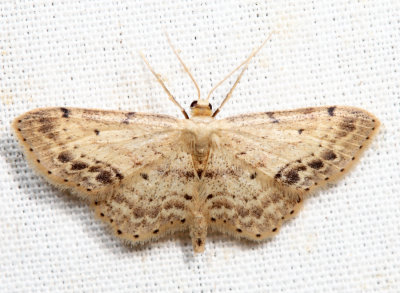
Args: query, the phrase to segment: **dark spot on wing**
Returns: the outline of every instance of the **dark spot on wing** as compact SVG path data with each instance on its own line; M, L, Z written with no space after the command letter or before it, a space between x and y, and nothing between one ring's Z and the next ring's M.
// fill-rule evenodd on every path
M86 162L77 161L75 163L74 161L71 167L71 170L82 170L88 167L88 164L84 163Z
M62 115L63 118L68 118L70 113L70 111L66 108L60 108L60 110L61 110L63 114Z
M192 171L184 171L186 172L182 172L182 176L186 178L194 178L194 172Z
M92 166L87 170L90 172L100 172L101 171L101 167L99 166Z
M324 166L323 162L319 159L315 159L308 163L308 167L309 166L314 169L318 170L322 168Z
M145 210L143 208L139 207L135 207L132 211L135 218L140 218L144 217L145 214Z
M274 116L274 112L265 112L266 116L267 114L268 116L272 121L272 123L279 123L279 122Z
M197 240L197 245L200 246L202 245L202 241L199 237Z
M55 139L56 138L56 134L54 133L50 133L45 136L50 139Z
M38 130L39 132L43 133L47 133L53 130L54 126L49 122L47 122L41 126Z
M69 152L65 151L59 154L57 158L60 162L65 163L66 163L72 160L73 159L71 154Z
M203 171L203 169L198 169L197 172L199 178L201 178Z
M294 169L297 171L304 171L308 168L304 165L299 165L301 166L298 166Z
M185 206L181 201L173 200L171 200L165 203L167 204L164 205L164 209L168 210L173 208L182 210L186 207Z
M351 119L347 119L345 120L339 125L341 129L347 131L347 132L351 132L355 130L356 128L354 124L354 121Z
M144 173L140 173L140 175L144 180L148 180L148 174Z
M297 183L300 179L300 178L296 170L289 170L285 175L285 180L283 181L287 184L291 185Z
M135 112L129 112L125 114L126 118L122 121L122 123L127 124L129 124L129 120L135 116Z
M100 131L96 129L94 131L96 135L99 135Z
M213 197L212 193L211 195L210 193L207 197L207 200L214 198Z
M214 173L216 172L207 171L204 175L205 178L214 178L216 174Z
M337 106L333 106L331 107L330 107L327 109L328 113L330 116L334 116L334 111L336 107Z
M192 198L193 197L187 194L185 194L184 197L186 200L191 200Z
M255 179L257 175L257 173L255 172L250 175L250 179Z
M301 134L303 134L301 133L305 130L303 129L298 129L298 133Z
M122 180L124 177L121 173L117 172L116 172L115 176L120 180Z
M255 207L252 207L250 211L253 217L254 217L258 219L262 216L263 212L263 209L257 206L253 206Z
M325 160L333 160L337 158L337 155L331 150L327 150L321 154L322 158Z
M96 180L99 182L100 182L104 184L108 184L112 183L111 174L109 171L102 171L96 176Z
M245 208L242 206L237 208L237 212L240 217L245 217L249 215L250 213L250 211L246 208Z
M212 204L212 208L214 208L218 209L223 207L229 210L230 210L234 207L233 206L230 202L225 199L216 199Z

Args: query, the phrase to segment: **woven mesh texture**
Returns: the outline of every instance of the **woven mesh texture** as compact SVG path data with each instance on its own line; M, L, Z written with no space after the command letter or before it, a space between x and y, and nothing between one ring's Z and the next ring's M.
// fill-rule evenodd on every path
M0 1L0 292L334 292L399 292L400 282L400 155L400 46L399 2L394 0L332 1L172 1L99 1L28 1ZM254 59L233 95L220 114L220 118L241 113L280 110L323 105L349 105L363 108L375 114L383 122L380 131L356 167L339 182L313 194L297 217L284 225L277 237L259 244L251 244L218 234L208 236L205 254L193 255L189 236L172 237L134 249L112 236L106 225L96 220L86 204L55 189L28 166L10 127L13 117L36 107L67 106L163 113L180 117L179 111L168 99L139 56L138 51L144 52L155 69L162 74L168 87L186 109L196 97L195 89L170 49L162 30L167 31L198 82L203 96L220 80L237 65L274 30L278 32ZM211 100L214 106L218 105L234 81L234 76L216 91Z

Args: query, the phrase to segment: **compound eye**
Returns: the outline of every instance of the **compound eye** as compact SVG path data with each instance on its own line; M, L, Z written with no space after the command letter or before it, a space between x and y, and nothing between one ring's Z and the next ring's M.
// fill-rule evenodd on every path
M210 102L208 106L210 110L212 110L212 106Z
M196 106L198 102L196 100L192 102L190 106L192 108Z

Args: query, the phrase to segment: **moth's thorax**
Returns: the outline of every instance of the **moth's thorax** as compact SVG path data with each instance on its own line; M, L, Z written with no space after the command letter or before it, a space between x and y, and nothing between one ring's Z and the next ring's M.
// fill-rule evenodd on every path
M214 128L211 124L214 120L214 118L206 116L195 116L197 117L193 117L189 120L192 122L189 129L193 134L197 143L202 144L208 143L210 139L211 135L215 129Z
M212 117L208 116L194 116L189 119L189 120L196 124L202 125L206 125L216 120Z
M200 161L204 161L208 156L210 149L212 141L212 135L215 130L215 128L211 122L215 121L214 118L206 116L196 116L191 118L188 120L181 120L184 125L184 129L186 143L194 159Z

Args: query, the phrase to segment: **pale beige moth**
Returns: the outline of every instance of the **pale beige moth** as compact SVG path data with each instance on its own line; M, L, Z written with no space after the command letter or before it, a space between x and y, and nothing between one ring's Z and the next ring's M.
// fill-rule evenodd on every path
M276 234L283 223L294 216L309 193L344 174L355 162L376 133L379 125L378 119L370 113L358 108L342 106L315 107L294 110L248 114L218 120L214 117L229 98L252 57L257 53L260 48L255 51L236 69L243 68L234 85L219 108L213 112L207 98L202 100L197 84L199 98L191 104L191 114L190 118L166 88L159 75L150 69L167 92L169 97L183 112L186 119L179 119L165 115L118 111L95 110L64 107L35 109L16 118L12 124L28 160L51 183L63 190L67 190L90 202L99 218L109 224L116 235L133 243L142 243L179 230L189 230L194 252L202 252L205 246L207 230L215 230L238 237L259 241ZM172 47L190 77L194 79L176 52Z

